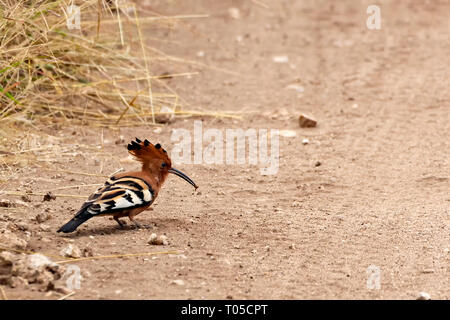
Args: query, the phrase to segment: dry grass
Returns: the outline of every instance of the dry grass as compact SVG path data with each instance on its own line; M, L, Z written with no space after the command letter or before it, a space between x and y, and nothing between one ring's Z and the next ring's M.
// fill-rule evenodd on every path
M144 24L158 27L169 25L180 19L198 18L203 16L151 16L141 20L133 3L116 0L100 0L74 1L81 9L81 29L69 29L67 24L68 6L73 2L69 0L18 0L0 0L0 128L5 128L7 123L20 122L32 125L37 122L42 123L63 123L100 126L117 126L136 125L136 121L146 125L155 124L157 115L162 106L168 107L177 113L182 112L181 98L163 81L168 77L185 76L190 74L184 73L169 75L153 75L150 70L152 62L163 59L170 63L168 56L156 49L146 47L142 29Z

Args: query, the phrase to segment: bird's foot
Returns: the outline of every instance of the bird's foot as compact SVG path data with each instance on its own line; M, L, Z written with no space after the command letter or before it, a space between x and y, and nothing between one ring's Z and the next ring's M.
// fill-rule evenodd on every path
M114 218L114 219L118 224L120 229L123 229L126 225L127 223L124 221L119 220L118 218Z

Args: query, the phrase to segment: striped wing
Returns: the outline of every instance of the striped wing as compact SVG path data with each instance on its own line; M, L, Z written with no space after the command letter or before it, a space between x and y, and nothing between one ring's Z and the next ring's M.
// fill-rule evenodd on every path
M124 210L128 210L149 205L151 204L154 199L154 193L150 185L142 179L136 177L127 176L119 178L112 177L107 181L106 181L104 186L100 188L93 194L89 198L83 205L80 212L84 211L92 215L112 214Z

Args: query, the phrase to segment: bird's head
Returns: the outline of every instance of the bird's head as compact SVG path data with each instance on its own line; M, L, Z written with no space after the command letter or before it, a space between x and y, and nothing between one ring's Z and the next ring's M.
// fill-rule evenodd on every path
M196 189L199 187L186 174L172 167L172 164L166 150L163 149L159 143L154 145L147 140L142 141L136 137L136 141L132 141L127 147L129 153L142 163L142 169L149 172L157 179L160 185L164 182L170 172L171 173L177 175L189 183Z

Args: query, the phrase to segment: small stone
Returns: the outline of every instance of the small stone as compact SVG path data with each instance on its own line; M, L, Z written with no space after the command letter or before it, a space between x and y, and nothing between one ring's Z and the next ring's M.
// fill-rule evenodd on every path
M240 11L238 8L234 7L230 7L229 9L228 7L228 13L231 18L236 19L240 19L241 16Z
M296 136L296 132L292 130L280 130L279 133L280 136L285 137L294 137Z
M27 202L31 202L31 198L27 195L23 195L21 198L22 201Z
M120 135L119 137L115 142L116 145L125 143L125 139L123 135Z
M20 238L13 233L9 230L5 229L0 234L0 243L5 247L9 248L13 248L21 250L24 250L27 246L27 241L23 239Z
M51 192L47 192L49 193L45 194L42 201L48 201L55 200L56 198L56 196Z
M289 249L294 250L295 248L295 244L290 244L289 247Z
M294 90L298 93L303 93L304 91L304 87L301 86L296 84L292 84L285 87L288 89Z
M416 300L431 300L431 296L428 293L424 292L419 292L418 296L417 296Z
M0 207L19 207L21 206L28 207L29 205L23 201L20 200L12 201L5 199L1 199L0 202Z
M314 165L316 167L321 166L321 162L320 161L316 161Z
M288 56L284 55L279 55L281 56L273 56L273 59L272 57L273 62L278 63L285 63L289 62L289 60Z
M41 285L41 289L46 291L54 286L54 281L62 277L63 267L53 262L47 257L41 254L29 254L31 255L21 256L18 260L14 261L13 266L11 271L11 275L15 277L21 277L29 283L36 283Z
M183 280L179 279L175 280L173 280L172 279L171 284L173 284L181 286L185 285L185 282Z
M155 115L155 121L158 123L170 123L174 120L175 116L174 110L166 106L162 106L159 111L159 114Z
M16 222L15 225L16 226L18 230L24 231L28 231L29 229L28 225L24 222Z
M82 256L82 252L81 251L76 245L70 244L68 246L60 251L60 255L64 257L75 258L79 258Z
M8 279L7 280L7 284L12 288L20 288L18 287L24 288L29 285L29 283L25 278L18 276L12 276Z
M160 127L158 127L154 129L153 132L157 134L161 133L162 132L162 128Z
M13 207L13 203L10 200L2 199L0 201L0 207Z
M42 223L50 219L51 217L49 213L45 211L43 212L42 212L36 215L35 219L38 223Z
M48 225L44 224L40 224L39 226L40 230L46 232L50 230L52 228Z
M429 268L431 269L424 269L422 272L422 273L427 274L434 273L435 271L436 270Z
M87 247L83 249L82 253L83 257L92 257L94 256L93 251L94 250L90 247Z
M309 144L309 139L305 138L302 140L302 144L305 145Z
M152 245L169 245L167 237L164 235L157 236L155 233L152 233L149 238L148 243Z
M317 123L317 121L313 118L310 116L303 114L301 114L299 118L299 123L300 127L305 128L309 128L316 127Z

